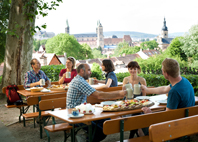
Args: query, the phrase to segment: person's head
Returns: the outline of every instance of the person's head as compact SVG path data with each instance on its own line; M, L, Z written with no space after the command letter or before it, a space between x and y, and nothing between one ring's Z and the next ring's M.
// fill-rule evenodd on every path
M39 70L41 67L41 65L39 61L35 58L33 58L30 63L31 66L33 70Z
M178 77L180 74L180 68L179 63L175 60L170 58L166 58L162 63L162 72L165 78L167 79L169 78L167 78L168 76L168 75L174 78Z
M100 67L102 67L102 71L109 72L111 72L115 70L115 69L114 65L112 61L108 59L104 59L102 62L102 66Z
M136 61L133 61L129 62L127 66L128 70L131 75L139 74L141 71L141 69L139 65Z
M66 61L66 68L73 69L74 69L75 65L76 62L74 57L68 57Z
M89 77L91 76L91 70L89 65L87 64L80 64L77 68L77 73L81 76L86 80L90 78Z

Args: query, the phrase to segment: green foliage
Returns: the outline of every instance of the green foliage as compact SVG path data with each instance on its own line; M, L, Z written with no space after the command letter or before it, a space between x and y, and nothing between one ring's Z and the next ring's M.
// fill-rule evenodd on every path
M0 77L0 85L2 81L2 74Z
M66 67L63 65L49 65L47 66L43 66L42 65L41 70L44 71L48 78L51 79L52 82L60 80L59 79L59 74L62 68L63 69Z
M147 59L136 58L135 61L137 61L140 66L142 70L161 70L162 65L161 67L162 61L166 58L172 58L176 60L177 60L180 65L180 69L182 67L188 67L188 63L184 61L180 60L182 59L178 57L177 56L173 57L169 55L165 54L161 54L159 55L155 55L157 56L150 57Z
M107 56L106 55L102 55L100 50L96 48L94 48L93 50L92 48L93 59L100 58L106 58Z
M150 41L146 41L141 43L140 46L143 50L145 49L149 49L147 48L152 49L153 49L158 47L158 43L154 40Z
M101 50L101 55L102 53L102 47L100 46L97 48L100 52Z
M128 47L121 50L120 52L121 56L123 54L129 55L127 54L134 54L140 51L140 47L138 46L134 46L136 47Z
M192 68L198 69L198 60L194 60L189 66Z
M85 43L85 44L80 45L82 46L81 52L80 53L86 56L86 59L92 59L93 57L92 51L89 45Z
M189 34L187 34L183 37L185 38L180 39L181 42L183 46L181 46L181 48L185 53L188 57L192 57L194 60L198 60L198 47L197 49L198 45L198 25L196 25L192 26L189 30Z
M61 33L63 34L58 34L58 35L53 37L49 39L48 40L45 46L46 48L46 52L49 53L54 53L58 55L62 55L66 52L68 57L71 56L78 60L80 59L82 60L90 58L88 57L92 58L92 55L90 51L90 47L89 47L86 45L83 46L79 44L75 37L72 35L71 35L64 33L65 34Z
M175 56L177 56L181 58L181 60L187 61L187 57L185 53L181 48L182 44L183 45L180 41L180 39L183 39L183 37L178 37L174 38L171 42L171 44L170 44L165 52L167 53L165 54L168 54L174 57Z
M100 80L102 79L102 70L100 69L100 65L96 63L93 63L91 69L92 74L91 77L95 77Z
M122 50L126 48L127 49L129 49L129 47L128 43L124 41L125 42L120 42L117 46L114 51L114 56L118 56L121 55Z

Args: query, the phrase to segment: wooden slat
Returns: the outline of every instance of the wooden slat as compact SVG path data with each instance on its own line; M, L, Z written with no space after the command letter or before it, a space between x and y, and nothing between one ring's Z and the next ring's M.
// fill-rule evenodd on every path
M149 129L149 137L151 141L155 142L171 140L177 138L184 136L193 134L198 133L198 115L194 116L193 116L185 118L174 120L166 122L155 124L151 125Z
M39 109L42 110L47 110L51 109L60 108L66 107L66 97L61 98L51 99L45 100L41 100L39 103Z
M41 96L41 100L45 100L49 99L58 98L66 97L66 93L65 92L63 93L49 95ZM33 105L38 104L39 100L38 102L38 96L34 96L36 97L29 97L27 100L27 104L29 105Z
M122 118L115 120L109 120L104 122L103 126L103 130L104 134L108 135L109 134L119 133L120 131L120 120L124 119L124 131L135 130L135 129L148 127L153 124L167 121L177 119L186 117L185 116L185 109L187 109L188 108L183 108L181 109L171 110L169 111L159 112L147 114L135 116L130 117L126 118ZM196 110L197 108L198 110L198 106L193 106L195 107L189 107L189 114L192 115L198 114Z
M5 107L10 108L20 108L25 106L29 106L27 104L19 105L9 105L5 104Z
M150 142L149 137L150 136L141 136L143 137L138 137L126 140L123 141L125 142ZM118 141L117 140L117 142L118 142Z
M68 130L72 129L73 127L68 124L70 123L60 123L62 124L58 124L46 126L43 128L51 132L55 132L59 131Z
M23 117L28 118L35 118L39 116L39 112L35 112L31 113L27 113L22 115ZM42 113L41 111L41 116L49 116L48 112L47 111L43 111Z

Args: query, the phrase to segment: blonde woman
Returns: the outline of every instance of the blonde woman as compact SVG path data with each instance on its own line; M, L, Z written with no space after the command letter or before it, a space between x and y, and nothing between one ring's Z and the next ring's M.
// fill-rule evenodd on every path
M66 63L66 69L62 69L60 72L59 77L59 84L61 84L70 83L73 78L77 75L77 72L75 68L74 70L76 62L74 57L68 57ZM66 78L66 72L71 72L71 78Z

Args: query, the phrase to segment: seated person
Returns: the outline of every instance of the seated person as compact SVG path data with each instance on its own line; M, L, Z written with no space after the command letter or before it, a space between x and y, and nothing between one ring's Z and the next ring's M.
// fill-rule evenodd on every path
M105 71L106 73L105 78L106 76L106 80L105 81L99 80L95 79L97 80L94 80L94 83L104 83L105 85L98 87L95 88L97 89L101 89L106 88L119 86L117 84L117 78L114 72L112 72L116 69L115 68L111 60L107 59L105 59L102 61L102 65L101 68L102 66L102 71Z
M134 88L134 84L140 84L140 85L142 84L146 86L147 84L146 85L146 80L143 78L138 76L138 75L141 71L141 69L139 65L136 61L132 61L128 63L127 67L130 74L130 76L124 78L123 81L123 86L126 84L131 83L133 88ZM144 96L147 94L144 92L139 95L134 95L134 99L135 98L138 96Z
M68 109L73 108L85 102L87 102L87 98L88 96L92 96L98 99L106 100L109 99L119 99L124 98L127 92L124 90L109 92L96 91L95 89L90 86L86 80L91 76L91 70L88 64L80 64L77 68L78 75L72 80L69 86L67 93L67 105L66 105ZM96 125L97 127L94 137L93 135L93 142L98 142L104 139L106 136L103 132L103 122L106 120L99 120L98 123L92 122L92 129L93 131Z
M74 70L75 64L75 58L73 57L68 57L66 63L66 69L62 69L60 72L59 77L59 84L61 84L70 83L73 78L77 75L77 72L75 68ZM66 78L66 72L71 72L71 78Z
M41 69L40 71L41 66L40 62L35 58L33 58L30 63L33 70L29 71L25 74L25 77L24 88L36 87L40 87L40 79L44 79L45 81L48 85L48 87L51 83L49 79Z
M146 86L142 85L142 92L148 93L159 94L167 94L168 92L168 96L166 110L167 111L174 109L189 107L194 106L195 104L194 90L190 82L185 78L180 76L180 68L179 64L176 60L168 58L166 58L162 63L162 72L165 78L165 79L169 80L170 84L170 85L167 86L163 86L155 88L147 88ZM145 113L152 113L152 111L147 107L142 108L142 109L144 112ZM148 135L148 131L147 129L146 135Z

